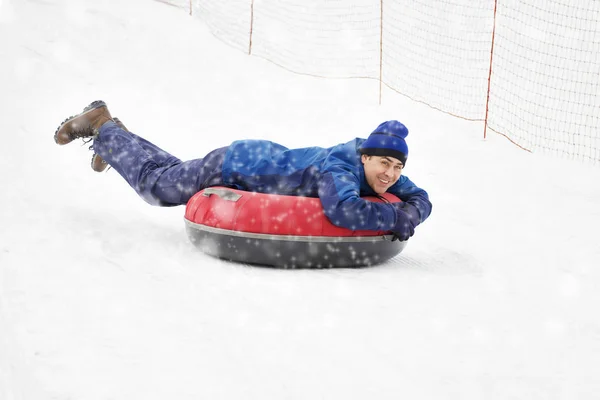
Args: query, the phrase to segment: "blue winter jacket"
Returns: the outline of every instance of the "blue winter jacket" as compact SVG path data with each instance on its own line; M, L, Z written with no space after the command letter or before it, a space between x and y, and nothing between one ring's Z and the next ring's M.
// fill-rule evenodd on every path
M232 187L242 190L285 195L293 195L320 198L325 214L334 225L354 230L393 230L396 225L397 217L396 208L390 204L369 202L360 196L377 196L366 180L363 166L358 149L365 139L357 138L348 142L328 148L312 147L296 149L289 149L276 143L264 140L243 140L233 142L226 152L222 168L223 182ZM423 222L431 213L431 206L427 192L417 186L404 175L387 191L415 206L420 214L418 223Z

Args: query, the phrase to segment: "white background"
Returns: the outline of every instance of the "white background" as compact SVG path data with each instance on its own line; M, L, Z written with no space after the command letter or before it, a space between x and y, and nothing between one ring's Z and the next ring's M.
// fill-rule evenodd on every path
M0 227L0 399L418 399L594 399L600 391L599 242L600 170L595 166L523 152L497 134L482 140L482 126L441 114L391 92L384 93L383 106L378 106L378 84L372 81L320 79L291 74L262 59L250 57L217 41L203 24L180 9L148 0L82 2L65 0L0 0ZM236 264L211 258L195 249L184 234L184 207L158 208L146 205L113 169L100 175L89 168L91 153L79 141L60 148L52 139L59 122L100 98L128 128L181 158L190 160L239 138L269 138L289 147L326 146L368 135L382 120L399 119L409 127L410 158L404 173L430 193L434 211L398 257L383 265L362 269L284 271Z

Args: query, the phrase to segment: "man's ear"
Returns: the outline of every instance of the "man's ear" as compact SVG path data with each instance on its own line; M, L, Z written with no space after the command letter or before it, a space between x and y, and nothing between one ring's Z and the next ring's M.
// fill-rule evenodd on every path
M368 155L362 154L361 157L361 162L364 164L369 157Z

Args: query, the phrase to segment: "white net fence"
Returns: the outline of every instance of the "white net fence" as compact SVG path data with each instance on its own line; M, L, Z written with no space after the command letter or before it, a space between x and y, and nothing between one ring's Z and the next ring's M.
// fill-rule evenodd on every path
M391 88L416 100L420 101L447 112L467 119L482 120L485 109L490 52L490 42L493 25L493 2L485 1L466 1L418 0L414 1L383 1L383 81Z
M255 3L254 12L253 39L252 54L266 58L290 70L315 75L330 77L360 77L377 78L379 73L379 43L380 29L378 8L370 5L368 0L355 0L351 7L344 7L344 2L339 0L301 1L286 0L275 3L264 0Z
M600 1L588 1L548 0L541 2L533 0L509 1L503 0L498 2L490 94L488 126L495 131L505 135L518 144L529 149L539 149L595 162L600 162Z
M215 1L201 0L159 0L193 10L193 15L202 19L216 36L237 49L269 60L293 72L334 78L359 77L377 79L395 91L440 110L468 120L484 121L487 127L528 150L542 150L600 163L600 1L538 0L240 0Z

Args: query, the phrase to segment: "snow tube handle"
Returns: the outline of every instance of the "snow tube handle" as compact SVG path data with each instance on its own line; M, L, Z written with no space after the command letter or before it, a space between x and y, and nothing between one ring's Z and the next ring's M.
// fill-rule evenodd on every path
M208 197L214 194L221 198L225 200L236 202L243 196L230 190L223 188L208 188L203 190L203 196Z

